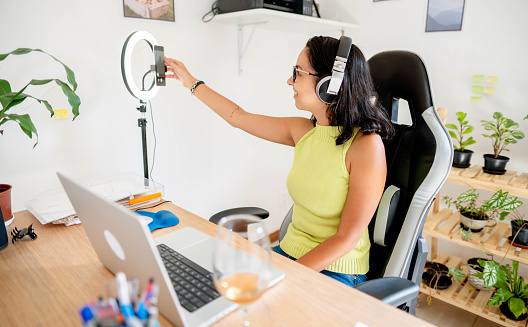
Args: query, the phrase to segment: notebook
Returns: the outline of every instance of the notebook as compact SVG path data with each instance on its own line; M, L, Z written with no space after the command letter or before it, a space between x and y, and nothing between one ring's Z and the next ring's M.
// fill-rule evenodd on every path
M196 276L204 282L193 288L182 287L179 283L190 278L188 275L178 276L181 271L191 271L193 275L206 274L212 272L212 256L215 239L191 227L185 227L157 238L153 239L147 224L141 216L100 197L62 174L58 173L59 178L73 206L100 261L114 274L120 271L124 272L129 279L138 278L140 289L144 289L149 279L153 278L160 286L158 298L158 306L161 313L175 325L188 327L207 326L236 309L237 305L214 293L212 283L203 276ZM270 287L284 278L284 272L273 268ZM177 251L176 258L165 259L161 256L170 256L173 251ZM187 264L200 266L199 267L183 268ZM187 300L189 296L202 298ZM169 263L166 268L164 260Z

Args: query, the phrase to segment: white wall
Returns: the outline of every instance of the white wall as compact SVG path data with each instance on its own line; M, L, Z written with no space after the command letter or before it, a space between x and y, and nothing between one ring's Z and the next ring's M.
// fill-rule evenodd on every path
M238 75L236 26L200 22L201 18L210 8L212 0L175 1L176 22L169 22L124 18L121 1L41 0L6 1L0 5L0 25L3 31L0 53L6 53L18 47L40 48L60 58L75 71L82 103L80 116L74 121L50 119L45 107L29 102L17 108L30 114L39 132L39 145L32 149L34 142L26 137L15 124L6 125L4 135L0 137L0 182L13 185L13 211L24 210L23 202L59 185L55 172L62 171L80 181L130 171L142 174L141 143L136 100L127 91L121 78L120 65L121 48L127 36L135 30L149 30L165 48L166 55L183 60L194 75L247 110L258 113L280 116L300 115L293 104L291 88L286 84L293 64L309 36L298 32L257 30L246 55L244 75ZM361 24L361 29L349 33L368 57L382 50L405 49L419 53L427 64L435 94L436 106L449 108L449 120L453 120L455 111L467 111L472 123L477 127L474 163L481 164L481 155L489 151L488 141L482 137L478 122L499 109L519 122L528 113L524 106L527 102L526 38L528 26L524 20L528 5L525 0L495 1L491 0L467 1L462 32L424 33L427 1L397 0L383 2L338 0L319 0L323 17ZM261 141L232 128L213 114L173 80L152 101L157 139L156 161L153 176L155 180L165 185L167 199L205 218L222 209L247 205L264 207L271 212L270 229L275 231L291 203L284 183L294 154L291 148ZM64 77L60 67L40 53L10 58L0 63L0 76L9 80L18 89L32 78ZM497 93L478 104L470 103L472 74L500 75ZM526 139L511 147L509 169L528 172ZM32 95L47 97L56 108L66 108L67 104L58 87L31 88ZM149 114L149 151L153 149L154 140L151 135L152 122ZM528 120L520 124L527 133Z

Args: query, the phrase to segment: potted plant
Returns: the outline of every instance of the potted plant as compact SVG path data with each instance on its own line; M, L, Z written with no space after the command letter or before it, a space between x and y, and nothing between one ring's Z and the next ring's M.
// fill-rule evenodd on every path
M521 246L528 247L528 221L524 219L524 215L521 215L516 209L513 213L514 217L510 219L510 223L512 228L512 234L509 239L513 243Z
M455 131L449 131L449 133L453 139L457 142L457 144L453 144L454 148L454 156L452 166L459 168L467 168L470 166L470 162L473 151L465 148L468 146L476 143L472 136L464 140L464 136L466 136L474 130L473 126L468 124L468 120L465 120L467 113L461 112L457 112L456 114L458 122L458 126L454 124L447 124L444 126Z
M518 143L516 141L525 137L524 133L518 130L519 124L504 116L499 112L495 112L493 115L494 120L489 121L481 120L482 126L487 130L491 131L493 134L481 134L484 136L491 139L494 153L492 154L484 154L485 165L484 165L483 169L486 173L495 174L504 174L506 171L505 167L509 159L508 157L499 155L503 151L510 151L506 147L511 144Z
M502 220L513 210L521 206L523 202L519 201L517 197L507 195L510 193L499 190L492 195L490 199L484 201L480 204L477 203L478 195L475 188L464 192L455 200L447 196L443 197L444 202L450 207L452 203L456 207L460 214L461 222L467 231L462 231L464 241L469 239L470 232L478 232L485 227L492 227L496 225L496 218ZM488 225L491 221L492 225Z
M0 127L11 120L18 123L23 132L32 139L34 134L37 138L34 148L38 143L38 134L36 128L28 114L22 114L12 113L14 107L22 103L28 98L32 98L45 106L53 117L55 112L48 101L23 93L30 85L37 86L47 84L53 81L59 85L66 96L72 108L73 118L74 120L79 114L80 99L75 92L77 88L77 84L73 71L56 58L39 49L19 48L11 52L0 55L0 61L2 61L10 55L23 55L32 52L40 52L46 54L62 65L66 72L68 84L59 79L51 79L39 80L33 79L17 92L12 91L10 83L6 80L0 78L0 103L3 107L0 111ZM4 130L0 130L2 135Z
M528 316L527 312L528 290L528 285L524 279L518 275L518 270L519 262L515 261L512 262L512 268L508 265L502 265L492 260L484 261L479 259L479 265L483 268L483 272L475 275L483 279L486 287L495 287L496 291L488 301L488 305L500 305L500 309L503 314L510 319L515 320L525 320Z
M437 290L441 290L449 288L452 284L452 278L454 278L460 282L462 282L466 277L466 275L462 273L460 268L454 267L448 267L441 263L432 261L434 262L426 262L424 270L422 277L422 281L430 288L430 293L427 300L428 304L431 304L432 293L431 290L433 289Z
M468 280L471 285L477 289L482 290L491 290L494 288L492 287L486 287L482 278L478 277L477 276L478 273L482 273L483 271L483 267L479 265L479 260L483 261L487 261L490 259L480 258L471 258L467 260L468 272Z
M33 134L37 139L34 148L38 143L38 135L37 130L31 119L29 114L20 114L12 111L18 105L19 105L27 99L31 98L44 105L50 113L53 118L54 110L48 101L40 98L35 97L24 92L30 85L35 86L45 85L53 81L60 86L63 92L66 96L71 106L74 120L79 114L80 99L75 92L77 88L77 84L73 71L56 58L39 49L19 48L11 52L0 55L0 62L4 60L11 55L23 55L32 52L38 52L46 54L63 66L66 72L67 78L67 83L59 79L49 79L41 80L33 79L18 91L13 91L10 83L4 79L0 79L0 102L1 106L0 113L0 134L3 134L3 125L9 122L15 122L29 138L33 138ZM6 184L1 184L0 189L0 207L3 213L4 221L8 222L12 219L10 198L11 186Z

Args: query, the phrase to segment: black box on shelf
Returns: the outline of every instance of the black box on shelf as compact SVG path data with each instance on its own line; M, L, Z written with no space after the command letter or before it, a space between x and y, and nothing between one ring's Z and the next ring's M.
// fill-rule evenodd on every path
M226 13L251 9L264 8L286 12L295 13L310 16L312 15L312 4L313 0L218 0L218 8L220 13Z

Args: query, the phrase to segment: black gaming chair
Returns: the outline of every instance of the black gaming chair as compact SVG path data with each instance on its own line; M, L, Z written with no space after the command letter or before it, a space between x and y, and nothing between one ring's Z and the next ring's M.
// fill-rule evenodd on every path
M447 178L451 167L453 148L450 138L435 109L427 72L423 61L415 54L403 51L387 51L375 55L368 61L379 100L390 116L396 130L396 135L392 140L385 143L387 166L387 177L385 190L376 213L369 226L369 232L371 241L370 270L367 275L368 281L357 286L358 290L365 292L391 305L401 307L414 315L422 275L428 252L426 243L422 236L423 224L435 196ZM398 123L398 110L401 99L407 102L412 122L405 124ZM279 241L283 238L292 218L292 207L281 225L279 233Z

